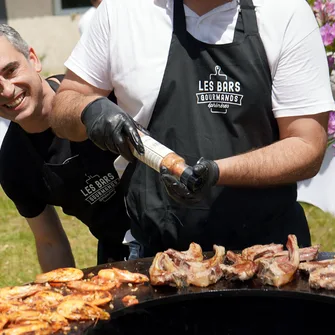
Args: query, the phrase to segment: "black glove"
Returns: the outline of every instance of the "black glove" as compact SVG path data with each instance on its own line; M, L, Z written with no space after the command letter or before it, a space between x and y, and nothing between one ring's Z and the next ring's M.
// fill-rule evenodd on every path
M128 139L139 154L144 154L144 148L140 136L137 131L137 126L134 120L117 105L106 98L99 98L86 106L81 115L81 122L85 125L88 137L90 140L103 150L110 150L110 151L121 155L129 161L133 162L135 159L129 146Z
M200 158L198 162L192 167L191 167L194 178L189 178L187 186L176 178L175 176L171 175L168 169L164 166L161 167L160 172L160 176L163 183L169 196L177 202L186 205L191 205L196 203L202 200L207 193L210 188L216 184L219 178L219 169L217 164L213 161Z

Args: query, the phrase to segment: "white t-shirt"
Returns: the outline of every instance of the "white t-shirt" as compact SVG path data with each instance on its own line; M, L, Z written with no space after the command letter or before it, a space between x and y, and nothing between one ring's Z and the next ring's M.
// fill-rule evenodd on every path
M5 136L10 123L10 121L1 117L0 118L0 147L1 147L3 140Z
M81 35L87 30L94 15L96 11L96 8L94 7L90 7L81 17L78 23L78 27L80 35Z
M91 85L106 90L115 90L119 106L144 126L148 125L158 95L167 61L173 26L173 0L106 0L100 5L88 31L80 40L64 65ZM273 80L272 93L273 114L278 117L314 114L335 109L330 87L327 62L324 49L316 20L308 3L304 0L254 0L259 30L266 52ZM200 17L185 5L187 29L194 37L206 43L221 44L232 42L240 4L237 0L233 1L218 7Z

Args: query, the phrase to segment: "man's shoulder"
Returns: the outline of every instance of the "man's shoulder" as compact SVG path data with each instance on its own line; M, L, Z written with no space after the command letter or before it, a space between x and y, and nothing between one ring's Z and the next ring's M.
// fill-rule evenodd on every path
M253 3L257 10L258 10L265 15L276 16L280 20L286 17L288 18L292 16L296 12L300 10L309 6L306 0L284 0L280 1L274 0L253 0Z

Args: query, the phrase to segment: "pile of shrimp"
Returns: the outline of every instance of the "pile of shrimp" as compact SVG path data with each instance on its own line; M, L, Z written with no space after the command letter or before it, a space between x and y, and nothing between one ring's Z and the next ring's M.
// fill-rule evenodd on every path
M107 320L111 317L105 308L113 309L112 303L113 298L111 290L120 287L122 283L137 284L148 282L148 277L144 275L114 268L100 270L97 275L93 275L88 279L84 279L84 273L78 268L60 268L49 272L36 275L34 283L27 285L7 287L0 288L0 335L27 335L33 334L37 335L52 334L59 331L66 333L71 330L71 321ZM126 306L138 303L136 296L125 296L122 300Z

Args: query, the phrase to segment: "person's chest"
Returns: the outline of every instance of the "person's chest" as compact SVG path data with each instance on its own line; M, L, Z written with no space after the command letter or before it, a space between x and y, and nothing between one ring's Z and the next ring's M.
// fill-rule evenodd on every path
M109 152L101 150L88 140L83 142L71 142L57 137L50 131L29 136L32 146L31 159L41 159L41 169L40 173L49 195L48 203L55 205L59 205L68 208L74 208L109 201L115 194L120 181L113 165L114 160L116 156Z
M173 1L168 1L165 8L153 6L142 13L139 9L127 11L127 5L122 13L123 20L114 21L112 16L110 22L113 35L110 51L111 79L120 107L131 115L144 126L148 126L161 87L165 71L169 71L168 59L173 31ZM233 1L200 17L185 6L186 23L188 32L200 41L210 44L225 44L233 42L235 29L239 11L238 1ZM261 6L264 0L257 1L256 13L260 28L260 33L265 42L265 47L268 56L271 72L275 71L276 58L280 49L280 43L268 43L273 37L272 32L265 32L265 28L271 19ZM185 73L185 81L187 81L187 73ZM192 56L188 61L193 61Z

